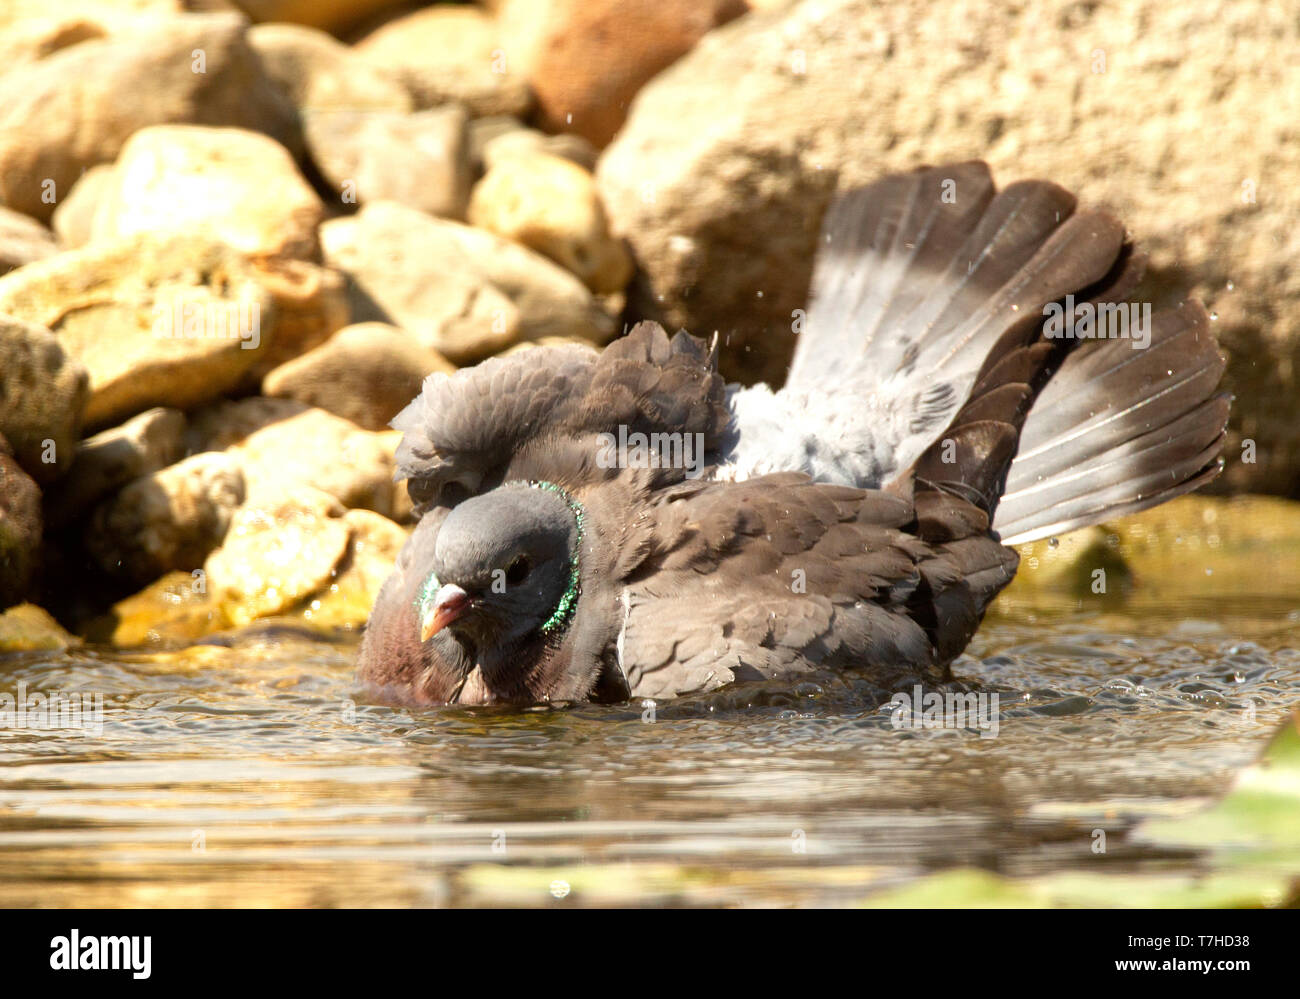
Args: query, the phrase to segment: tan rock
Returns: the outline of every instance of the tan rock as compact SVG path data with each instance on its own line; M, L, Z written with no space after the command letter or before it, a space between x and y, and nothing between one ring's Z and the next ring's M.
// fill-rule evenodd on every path
M576 134L562 134L549 135L535 129L520 127L508 130L504 129L484 142L481 157L484 167L490 169L507 158L541 153L566 159L589 172L594 171L599 152L591 142Z
M0 615L0 654L37 651L58 651L79 644L79 640L64 629L48 612L34 604L24 603L11 607Z
M124 146L94 216L91 239L108 241L146 234L203 234L247 254L309 258L317 254L316 228L326 216L324 206L283 146L265 135L241 129L164 124L139 130Z
M43 326L0 313L0 435L6 438L18 463L39 482L49 484L71 467L90 390L90 379L85 367L69 354L56 336Z
M408 0L234 0L255 22L287 22L316 28L335 33L341 33L393 8L401 8Z
M114 164L106 163L90 167L75 181L65 197L61 199L53 213L51 225L62 247L68 249L82 246L90 241L96 211L114 176Z
M382 435L364 430L345 419L291 400L256 398L218 404L197 415L191 425L191 440L208 430L216 433L201 444L204 448L225 448L224 453L238 460L249 482L260 488L290 490L300 483L328 493L349 508L362 507L387 515L393 510L394 485L392 479L395 466L392 450Z
M647 81L687 52L708 32L747 11L745 0L501 0L499 18L511 54L517 58L534 91L543 124L550 130L575 132L603 148L622 125L632 98Z
M203 452L153 474L136 479L95 510L83 538L87 549L105 572L143 584L171 570L195 570L225 536L235 510L245 499L245 479L238 461L229 455Z
M247 373L243 387L253 392L266 373L281 364L321 344L337 331L349 324L351 317L346 278L341 272L304 261L287 258L266 258L256 262L256 280L270 296L275 319L274 335L265 342Z
M493 19L474 7L449 4L439 4L390 21L358 42L355 51L378 66L389 67L403 80L420 108L435 107L452 101L463 104L475 116L508 114L522 116L531 106L531 96L524 75L515 67Z
M131 240L88 246L33 263L0 278L0 312L45 326L55 333L64 349L89 370L91 393L83 418L92 428L111 425L157 404L185 410L220 395L237 384L271 331L274 319L271 296L257 283L258 273L243 256L220 244L181 235L159 241L145 235Z
M220 603L213 598L205 569L196 569L190 572L177 571L166 574L137 593L116 603L108 614L91 622L84 630L89 640L122 648L135 648L190 641L230 627Z
M407 537L406 531L394 522L369 511L350 510L343 516L351 530L349 544L333 578L316 594L307 598L306 605L301 611L303 618L318 627L355 629L365 625L381 587L393 569L397 556Z
M235 514L224 544L208 558L205 568L215 598L222 606L224 616L235 626L243 626L258 618L282 612L329 584L348 548L351 529L336 498L300 484L292 489L261 486Z
M304 135L313 161L344 204L353 204L390 199L441 217L464 219L469 196L471 177L466 113L459 105L449 106L412 113L372 111L320 111L304 115Z
M0 275L31 262L51 256L58 251L58 245L52 232L39 222L26 216L0 206Z
M384 67L378 66L356 54L350 48L323 31L295 24L270 23L255 26L248 33L249 42L260 57L270 78L286 93L299 111L384 111L405 112L413 108L410 92Z
M176 409L153 408L120 425L101 432L77 444L70 472L45 494L45 514L48 525L57 528L69 524L114 490L136 479L159 471L181 460L185 454L185 415Z
M390 202L374 202L353 217L328 221L320 231L326 262L347 272L354 283L353 319L391 322L411 332L420 342L458 364L471 363L522 340L551 335L574 335L601 343L613 333L613 321L576 277L536 253L492 234Z
M149 125L183 122L219 126L236 126L267 133L295 147L298 141L296 113L286 97L272 84L245 38L247 22L231 14L192 15L156 18L106 38L73 44L17 72L0 76L0 202L45 222L85 168L115 159L129 136Z
M419 393L424 377L433 372L451 373L455 367L439 354L419 344L406 332L383 323L362 323L342 329L321 346L271 371L262 383L263 395L293 399L322 409L349 420L366 430L377 431L386 429L391 419Z
M595 293L621 292L632 275L632 261L622 241L613 238L591 174L568 160L541 153L520 153L499 159L474 189L469 210L470 223L538 251L573 272Z
M10 72L38 61L57 51L78 43L104 37L108 32L102 24L74 13L50 17L47 9L44 16L34 16L4 25L0 23L0 72Z

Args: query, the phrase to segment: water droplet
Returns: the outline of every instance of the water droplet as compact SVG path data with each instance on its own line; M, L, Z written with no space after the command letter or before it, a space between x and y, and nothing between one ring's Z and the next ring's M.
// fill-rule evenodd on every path
M1055 537L1049 538L1049 547L1054 548L1059 547L1059 539Z
M1218 318L1217 311L1212 311L1210 314L1210 319L1215 322Z

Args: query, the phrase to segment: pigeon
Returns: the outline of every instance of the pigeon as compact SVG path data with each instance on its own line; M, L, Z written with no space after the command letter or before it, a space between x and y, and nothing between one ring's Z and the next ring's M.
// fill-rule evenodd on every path
M1224 366L1204 308L1192 299L1159 311L1129 301L1145 263L1118 219L1047 181L1022 181L997 190L985 163L969 162L892 175L836 196L824 217L804 321L784 387L728 385L718 372L717 345L644 321L600 351L576 345L537 347L424 381L421 394L392 422L403 434L396 457L419 518L373 608L360 649L358 680L377 699L412 705L532 705L676 698L748 682L794 682L816 672L947 678L992 600L1018 569L1015 546L1151 507L1205 484L1219 472L1230 397L1216 391Z

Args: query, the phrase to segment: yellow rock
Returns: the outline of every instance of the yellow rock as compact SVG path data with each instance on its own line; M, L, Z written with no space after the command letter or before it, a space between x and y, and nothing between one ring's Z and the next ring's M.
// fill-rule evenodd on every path
M0 614L0 653L57 650L64 649L79 642L77 638L66 631L48 612L36 605L27 603L12 607Z

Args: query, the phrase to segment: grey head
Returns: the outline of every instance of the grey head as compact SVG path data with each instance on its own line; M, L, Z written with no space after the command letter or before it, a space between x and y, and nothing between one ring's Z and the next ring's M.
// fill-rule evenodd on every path
M579 585L579 556L583 533L583 508L558 486L543 482L511 482L460 503L444 519L438 531L429 573L417 590L416 612L422 644L445 632L461 646L468 660L477 661L489 673L508 666L512 655L533 644L562 638L576 609Z

